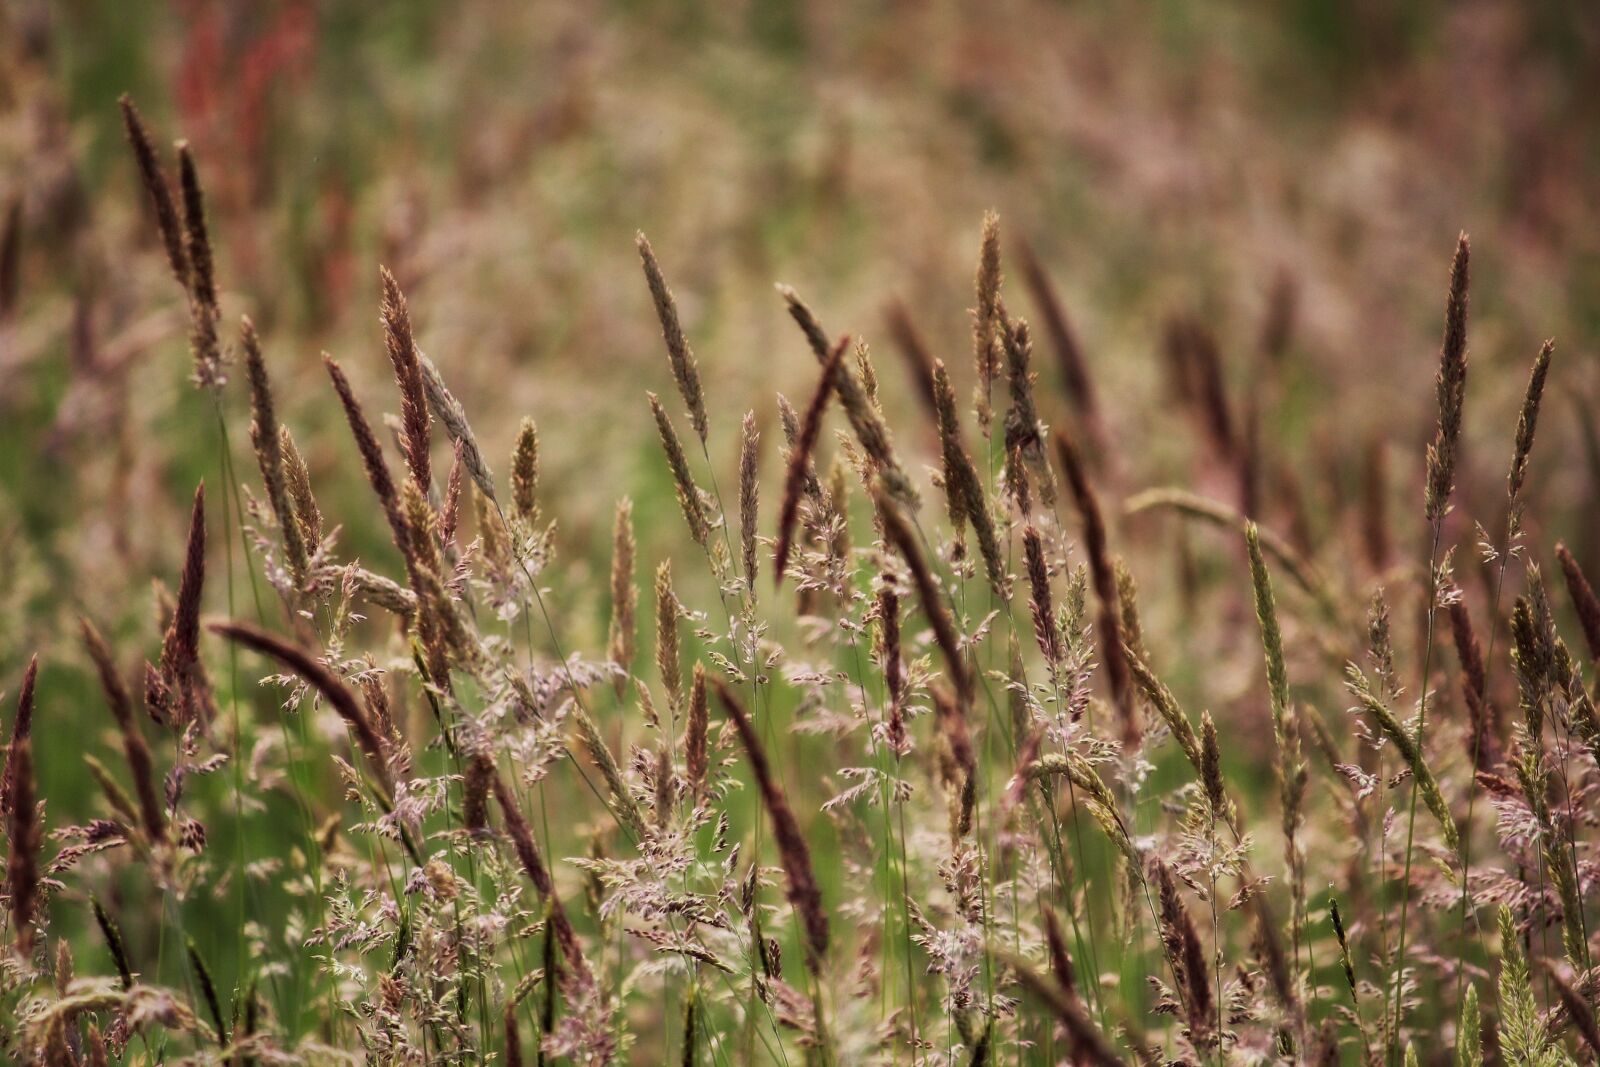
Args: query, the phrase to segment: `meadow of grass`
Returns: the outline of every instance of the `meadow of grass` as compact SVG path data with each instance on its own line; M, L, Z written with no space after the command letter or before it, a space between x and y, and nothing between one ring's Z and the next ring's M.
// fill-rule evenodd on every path
M1585 5L1511 4L882 5L400 5L15 3L0 8L0 800L0 1059L28 1063L1567 1064L1600 1056L1597 850L1600 454L1593 352L1600 339L1600 23Z

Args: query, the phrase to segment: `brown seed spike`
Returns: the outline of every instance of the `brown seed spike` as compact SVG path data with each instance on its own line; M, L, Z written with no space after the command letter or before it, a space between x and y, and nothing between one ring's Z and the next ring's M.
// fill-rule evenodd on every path
M380 267L382 294L381 314L385 330L386 345L402 399L403 451L413 478L425 495L431 486L430 443L431 420L421 366L413 336L407 301L394 276L386 267Z
M250 389L252 413L251 438L270 505L280 528L286 559L297 586L303 584L308 572L307 550L290 495L283 454L283 443L276 417L270 382L258 336L251 319L246 316L241 319L241 339L245 357L246 375Z
M1137 746L1142 733L1121 638L1120 609L1114 566L1109 553L1105 525L1099 504L1075 445L1065 431L1058 430L1055 438L1059 460L1068 481L1076 507L1083 521L1085 546L1089 561L1091 577L1100 606L1098 621L1102 658L1106 665L1112 695L1121 715L1124 746L1130 750Z
M1467 234L1461 233L1452 265L1445 325L1436 385L1438 419L1435 436L1427 451L1427 483L1425 497L1425 516L1430 523L1441 518L1448 508L1455 481L1455 465L1461 428L1467 366L1467 328L1470 249Z
M369 481L383 508L396 546L404 557L410 559L408 528L400 508L399 497L378 441L339 364L324 352L323 361L338 394L363 462Z
M177 208L148 131L130 96L124 93L119 100L125 129L142 181L150 197L169 264L175 278L187 292L189 267Z
M160 665L166 683L178 697L180 713L186 723L196 712L198 707L195 679L199 648L199 620L204 587L206 539L204 482L197 487L193 503L183 570L172 620L163 640Z
M720 678L712 677L712 682L729 717L734 723L746 752L765 806L772 821L781 860L787 877L789 901L801 918L806 931L807 963L813 974L820 977L829 942L828 922L814 874L807 841L773 772L756 730L738 697Z
M916 326L903 302L896 299L884 310L889 333L903 359L917 394L930 414L937 418L937 402L932 379L934 359L923 336Z
M1580 622L1591 657L1600 661L1600 602L1576 559L1563 543L1558 543L1555 549L1576 614Z
M189 270L188 277L191 319L191 343L195 365L194 381L202 387L218 388L226 382L218 330L220 316L213 253L205 219L204 199L193 154L187 142L179 141L178 146L180 185L183 207L184 239Z
M637 232L636 244L666 345L672 372L680 393L688 409L693 427L703 444L708 438L708 419L696 361L680 324L675 301L656 260L650 244L643 232Z
M921 550L916 534L904 517L886 494L880 494L877 502L886 537L906 562L918 591L919 599L934 631L935 636L962 701L970 703L974 690L974 684L964 661L954 624L944 603L937 583Z
M1020 241L1017 246L1025 282L1044 324L1045 332L1055 353L1060 375L1095 454L1104 457L1105 447L1093 381L1088 372L1087 361L1059 295L1047 271L1029 241Z
M319 692L353 731L358 745L367 757L384 793L389 794L392 788L383 741L360 702L342 679L310 653L299 646L247 623L235 621L217 621L209 624L208 629L228 639L269 657L299 676Z
M805 413L799 436L790 453L780 514L777 546L774 559L774 585L781 585L793 544L793 535L806 474L820 432L822 417L839 375L839 369L850 340L847 334L835 344L830 352Z
M10 902L11 922L18 954L25 959L31 954L35 931L33 921L39 886L38 854L43 842L43 833L38 821L31 741L25 738L16 744L9 754L9 767L13 778L11 806L7 821L8 855L6 890Z
M95 666L109 707L122 735L124 752L134 782L144 829L151 841L163 841L166 835L165 814L158 791L151 752L140 731L131 696L115 662L115 658L104 638L87 618L80 618L80 630L84 646Z
M5 767L0 774L0 821L8 817L12 809L15 772L12 754L20 744L27 742L31 736L35 702L36 684L39 664L38 655L33 655L23 677L19 695L16 714L13 720Z

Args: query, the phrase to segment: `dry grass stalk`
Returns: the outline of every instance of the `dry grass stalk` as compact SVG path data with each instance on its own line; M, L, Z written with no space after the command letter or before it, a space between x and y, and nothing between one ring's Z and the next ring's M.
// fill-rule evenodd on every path
M830 397L835 391L844 354L849 347L849 335L840 338L830 351L801 423L798 436L790 450L779 520L778 537L774 558L774 585L781 585L793 544L793 540L806 473L812 464L812 455L819 437L823 415Z
M439 370L425 354L417 349L417 360L429 407L461 454L462 461L480 492L491 501L497 501L493 474L483 458L482 452L468 422L462 405L446 386Z
M282 638L241 621L219 621L208 624L208 630L269 657L304 680L322 696L351 729L385 795L393 790L384 743L359 700L341 679L309 652Z
M963 702L971 702L974 684L963 657L960 641L936 580L923 554L916 534L905 518L886 494L881 494L876 503L887 540L906 562L916 587L924 613L928 618L958 693Z
M1056 1016L1071 1037L1075 1051L1084 1063L1105 1067L1123 1067L1125 1061L1093 1021L1088 1012L1078 998L1054 981L1040 974L1025 960L1001 949L997 954L1004 960L1025 989L1043 1002Z
M755 727L736 694L719 678L712 677L712 682L729 717L734 723L749 760L764 805L773 824L775 838L787 879L788 897L804 926L807 967L820 978L829 943L828 920L812 867L809 846L784 793L777 781Z
M150 842L165 841L166 831L165 813L158 790L151 752L140 731L131 696L116 664L114 655L101 634L87 618L80 618L80 631L84 646L95 666L109 707L122 735L124 752L135 787L142 824Z
M1059 462L1067 478L1073 499L1084 525L1084 545L1089 561L1090 574L1099 604L1098 623L1101 656L1106 668L1112 696L1119 713L1123 745L1129 752L1137 747L1142 734L1121 635L1120 606L1114 566L1110 556L1105 525L1098 500L1076 446L1064 430L1058 430L1055 439Z
M708 438L708 419L696 361L680 323L675 301L659 267L650 244L643 232L637 232L636 245L666 345L673 376L690 415L691 423L703 444Z
M592 984L593 977L577 936L556 893L553 881L513 792L502 776L495 774L493 778L493 791L518 859L533 886L547 904L549 922L566 963L585 985Z

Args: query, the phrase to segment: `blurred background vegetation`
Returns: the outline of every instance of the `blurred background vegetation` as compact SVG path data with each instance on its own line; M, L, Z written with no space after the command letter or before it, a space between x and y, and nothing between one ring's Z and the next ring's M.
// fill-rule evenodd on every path
M675 290L708 385L720 482L732 485L739 416L753 407L766 430L766 472L776 473L774 388L803 397L816 370L771 284L795 284L831 328L873 340L885 399L920 467L936 457L882 315L895 297L969 388L972 267L983 209L999 211L1009 254L1025 239L1053 274L1085 350L1107 420L1111 499L1171 482L1229 494L1197 456L1196 430L1172 401L1161 350L1172 315L1199 316L1215 334L1239 410L1253 411L1266 468L1262 520L1287 529L1338 577L1363 581L1376 561L1346 503L1371 485L1420 538L1420 484L1446 272L1458 230L1474 237L1474 333L1463 511L1495 515L1526 365L1544 336L1557 336L1562 367L1529 494L1538 544L1563 536L1591 572L1600 569L1593 400L1600 315L1600 7L1577 0L1190 2L657 2L385 4L8 0L0 9L0 206L14 217L0 290L0 676L11 691L30 653L42 651L40 786L56 824L94 811L79 756L114 742L69 626L83 610L147 656L156 646L151 579L176 585L188 498L203 477L213 490L211 612L246 611L252 594L238 536L224 533L217 413L190 383L182 297L166 271L115 107L126 90L165 139L188 138L201 161L229 331L246 311L262 331L280 405L348 555L393 574L397 564L317 357L338 356L375 412L395 408L377 315L378 263L393 268L408 292L421 346L448 376L498 471L523 415L540 422L547 513L558 519L559 571L551 592L567 631L592 651L604 629L608 520L619 495L634 496L647 566L685 540L643 393L672 388L632 238L647 231ZM1170 670L1180 684L1206 663L1245 701L1261 656L1252 631L1179 625L1207 602L1152 595L1150 627L1179 635ZM1146 586L1177 586L1233 545L1178 542L1169 524L1135 523L1124 541ZM225 399L234 462L251 485L246 398L236 382ZM1271 311L1289 307L1291 328L1281 361L1260 354ZM1049 422L1067 411L1053 363L1040 353ZM1474 531L1462 521L1451 535L1473 560Z

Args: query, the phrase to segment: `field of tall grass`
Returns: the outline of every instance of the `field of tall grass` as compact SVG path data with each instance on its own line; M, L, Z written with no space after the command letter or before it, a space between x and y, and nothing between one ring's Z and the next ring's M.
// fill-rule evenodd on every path
M1597 1062L1600 882L1600 422L1600 21L1586 5L1552 2L1159 5L744 3L351 5L12 0L0 9L0 890L0 1061L27 1065L174 1064L1573 1064Z

